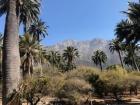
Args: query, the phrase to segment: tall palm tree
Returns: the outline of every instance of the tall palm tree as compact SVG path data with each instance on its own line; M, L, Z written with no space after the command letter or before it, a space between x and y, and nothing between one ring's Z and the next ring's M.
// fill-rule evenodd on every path
M3 36L0 32L0 80L2 77L2 55L3 43Z
M4 34L3 49L3 92L3 105L6 105L9 94L15 89L17 89L18 85L19 82L21 78L20 75L20 62L19 47L18 43L19 39L18 34L20 18L21 12L20 13L21 9L20 6L24 4L25 1L30 1L28 0L0 0L0 16L3 16L1 15L6 14L5 30ZM34 2L36 1L38 0L34 0ZM27 17L27 14L26 15Z
M47 26L44 24L46 23L41 20L37 20L39 21L36 21L30 26L28 32L29 30L29 33L33 35L33 37L37 39L39 43L42 39L43 37L44 39L47 34L48 36L47 31Z
M140 50L139 49L139 46L132 43L130 44L126 44L125 48L126 54L126 56L125 61L127 57L127 61L129 58L130 63L132 63L131 66L132 66L138 71L139 71L138 62L137 64L138 59L137 61L138 55L137 57L136 51Z
M34 63L39 61L40 47L40 46L37 41L38 40L34 39L31 35L28 34L30 33L26 33L23 37L20 38L20 44L19 42L20 48L20 52L22 64L23 73L23 77L31 76L33 72L33 69Z
M78 49L77 49L72 46L69 46L64 50L63 57L66 62L66 71L68 71L74 68L75 68L75 66L74 62L77 57L79 57L79 54Z
M47 53L47 59L48 61L52 66L54 70L54 67L59 67L60 62L61 58L61 54L60 56L59 52L55 51L49 51L48 55Z
M109 48L110 52L114 53L115 50L118 54L120 59L120 60L122 68L124 68L123 64L122 55L121 57L122 46L121 42L120 42L116 40L112 40L109 45Z
M2 71L3 81L3 91L2 89L3 95L3 105L6 105L8 101L8 96L12 93L14 89L17 89L18 85L19 82L21 78L20 75L20 57L19 52L18 39L19 41L18 32L18 26L19 28L18 21L18 16L16 8L17 2L17 0L1 0L0 3L2 6L5 3L7 3L6 9L7 7L6 16L5 29L4 33L3 48L3 67ZM6 11L2 11L0 7L0 15Z
M107 57L105 53L103 51L97 50L96 52L95 50L93 57L92 55L92 60L95 64L100 66L102 72L103 69L102 64L106 63L107 59Z

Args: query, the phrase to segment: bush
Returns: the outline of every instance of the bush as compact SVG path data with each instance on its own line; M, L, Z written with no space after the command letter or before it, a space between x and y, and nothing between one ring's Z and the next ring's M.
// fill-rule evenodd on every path
M61 89L62 90L58 91L57 96L59 99L65 99L65 98L69 100L70 105L79 105L80 101L80 98L85 95L87 95L89 90L91 90L91 88L90 84L85 81L86 80L82 80L75 78L71 79L69 79L65 81L65 83Z
M99 71L101 70L90 67L78 67L78 68L69 72L65 73L67 79L72 78L78 78L83 79L87 81L90 75L94 74L98 74L101 72Z
M26 101L30 103L30 105L37 105L37 104L40 100L45 94L44 93L46 90L47 85L48 81L48 79L46 78L42 78L34 79L36 78L31 78L26 80L22 83L21 87L22 85L21 96L22 98L28 100Z
M69 100L69 104L72 105L79 104L82 97L89 95L88 93L92 91L94 95L102 97L109 95L114 96L118 102L121 100L121 96L127 91L127 92L130 91L130 94L134 92L136 94L138 89L140 89L140 73L136 72L128 72L118 65L115 65L108 67L106 71L105 69L103 72L100 72L100 70L94 68L88 67L78 67L77 69L73 70L63 73L59 72L59 70L42 70L44 71L44 75L45 77L38 80L39 79L35 79L35 84L38 84L37 88L40 87L42 87L43 81L46 81L46 83L43 87L40 93L41 93L44 95L52 96L53 97L57 97L60 99L65 99ZM38 81L42 81L40 83L36 82ZM34 77L38 78L37 75Z
M47 88L47 92L49 96L54 96L58 93L65 83L65 77L63 76L52 76L54 77L49 77L49 80Z

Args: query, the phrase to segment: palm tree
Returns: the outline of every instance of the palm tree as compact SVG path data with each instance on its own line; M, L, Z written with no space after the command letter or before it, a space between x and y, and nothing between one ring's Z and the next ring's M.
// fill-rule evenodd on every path
M125 56L123 60L124 64L128 66L129 68L131 66L133 70L133 63L131 58L127 55L128 56Z
M18 26L19 28L18 21L18 15L16 10L17 0L1 0L0 3L2 6L5 3L7 3L7 6L4 8L7 8L6 15L5 30L4 34L3 47L3 70L2 74L3 80L3 91L2 89L3 95L3 105L6 105L8 101L8 96L12 93L14 89L17 89L18 85L19 82L21 78L20 75L20 57L19 53L18 38L19 40L18 33ZM3 9L1 8L0 8L0 15L6 11L1 10Z
M117 40L112 40L109 45L109 48L110 52L114 53L115 50L118 54L120 59L120 60L122 68L124 68L123 63L122 56L121 55L122 47L122 43L121 43Z
M138 2L129 2L128 6L129 6L128 10L126 11L123 12L128 16L128 17L130 20L131 21L134 23L136 23L136 24L140 22L140 1Z
M2 77L2 54L3 42L3 36L0 32L0 80Z
M20 80L20 58L19 53L18 38L19 40L18 34L19 22L21 22L20 18L21 12L24 9L20 6L23 6L25 3L26 2L30 0L0 0L0 16L3 16L1 15L6 14L5 30L4 34L3 51L3 105L6 105L7 101L6 100L8 96L13 90L17 88L18 84L18 83ZM34 0L33 2L37 1L38 0ZM28 10L27 8L24 11ZM28 11L28 15L29 15L29 11ZM27 16L27 13L26 15L23 16ZM13 59L15 60L12 60Z
M40 13L40 4L41 6L40 0L21 0L21 5L19 6L20 10L19 9L20 13L20 18L19 16L20 20L21 21L19 22L24 24L24 31L27 32L31 24L31 23L35 22L39 20L38 17Z
M40 67L40 76L43 76L42 64L43 66L47 61L47 54L45 48L42 47L44 46L40 46L39 51L38 58L36 62L38 62L38 64Z
M133 32L132 29L133 31L133 26L131 22L128 20L122 20L122 21L118 23L115 30L115 34L117 38L117 40L121 42L125 40L127 42L125 43L129 43L132 39L133 34L132 36Z
M72 46L69 46L64 50L63 57L66 63L66 71L73 70L71 69L75 68L75 66L74 62L77 57L79 57L79 54L78 49L77 49Z
M58 67L59 68L60 61L61 59L61 54L60 56L59 52L55 51L49 51L48 55L47 53L47 59L48 61L52 66L54 70L54 67Z
M34 63L38 61L39 59L39 57L38 57L40 53L40 46L36 40L37 39L35 39L30 35L28 34L30 33L26 33L23 37L20 38L20 44L19 42L20 48L20 52L22 64L23 73L23 77L31 76L33 72L33 69Z
M37 20L39 21L35 21L30 27L29 30L28 30L31 35L34 35L32 36L38 40L39 43L42 39L43 37L44 39L47 34L48 36L47 31L47 26L44 24L46 23L41 20Z
M130 44L126 44L125 47L126 54L125 61L128 60L130 61L131 66L133 66L138 72L139 70L139 69L137 61L138 61L137 58L139 58L136 53L136 51L140 50L139 49L139 46L132 43ZM126 58L127 58L127 59L126 60Z
M22 10L20 6L21 6L26 3L23 3L30 0L1 0L0 3L0 16L3 16L1 15L6 14L5 30L4 34L3 49L3 83L3 105L6 105L8 101L7 99L10 93L15 89L17 89L18 85L19 82L21 78L20 75L20 62L19 47L18 43L19 39L18 34L19 22L21 22L20 20L21 10ZM37 1L38 0L34 0L33 2ZM27 17L27 14L26 15Z
M124 11L123 13L125 13L128 17L128 19L127 20L123 20L119 23L117 25L115 30L116 32L117 38L121 41L126 41L128 43L138 43L136 42L140 41L140 35L139 37L140 31L140 24L139 26L140 20L140 2L137 3L133 2L129 2L129 6L128 11Z
M103 51L97 50L96 52L95 50L93 57L92 55L92 60L95 64L100 66L102 72L103 69L102 64L106 63L107 59L107 57L105 53Z
M18 10L16 10L18 15L19 23L19 24L22 23L24 24L24 30L25 32L30 28L28 27L32 24L31 23L38 20L38 17L40 13L40 4L41 6L40 0L17 0L16 5L16 9ZM8 11L8 3L7 1L9 0L1 0L0 7L1 5L0 10L0 15L2 15Z

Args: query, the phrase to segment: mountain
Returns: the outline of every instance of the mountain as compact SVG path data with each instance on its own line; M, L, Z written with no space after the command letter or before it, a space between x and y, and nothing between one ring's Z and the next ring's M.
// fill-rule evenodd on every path
M55 44L57 45L48 46L46 47L47 51L49 51L53 50L58 51L62 53L64 49L68 46L73 46L78 49L80 56L77 60L77 63L80 65L92 66L94 65L92 61L91 62L91 57L93 54L93 52L99 49L103 51L107 54L108 60L106 65L119 64L120 61L119 60L118 54L116 53L112 54L111 52L110 54L109 47L109 41L101 39L92 39L94 40L78 41L72 40L68 40Z

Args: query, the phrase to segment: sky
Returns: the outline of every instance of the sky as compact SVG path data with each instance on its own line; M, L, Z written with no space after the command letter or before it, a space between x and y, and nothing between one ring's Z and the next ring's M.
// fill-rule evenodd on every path
M127 10L128 6L128 1L137 1L135 0L42 0L41 13L40 18L45 22L48 27L48 36L44 39L42 43L46 45L52 45L65 40L79 40L77 41L84 40L91 40L95 38L99 38L107 40L110 40L114 38L114 30L116 25L120 20L125 18L125 15L120 12L123 11ZM2 32L3 34L5 17L4 16L0 18L0 32Z

